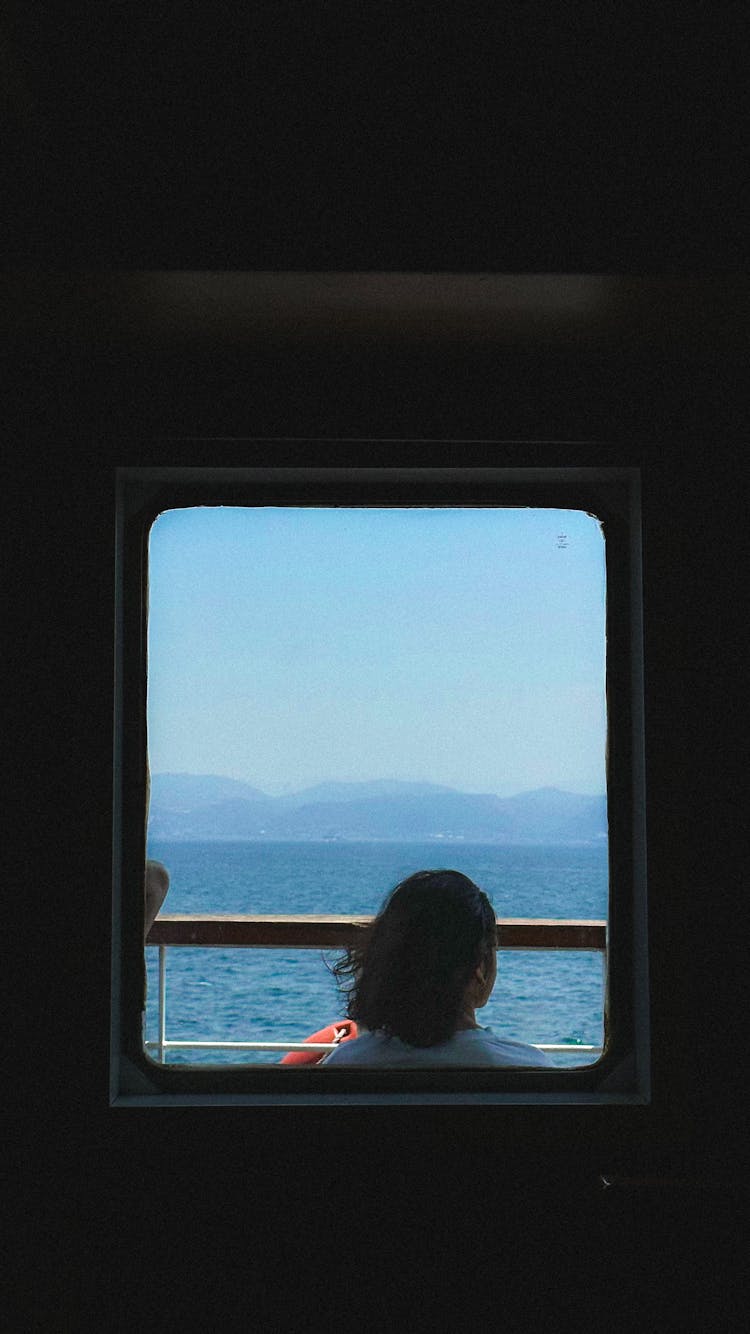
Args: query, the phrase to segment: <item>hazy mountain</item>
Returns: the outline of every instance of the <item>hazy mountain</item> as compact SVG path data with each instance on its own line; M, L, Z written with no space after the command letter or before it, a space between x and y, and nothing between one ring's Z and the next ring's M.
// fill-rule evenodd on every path
M239 799L248 801L269 800L268 795L244 781L221 776L184 773L151 773L151 803L165 809L187 810L224 799Z
M607 835L606 797L573 794L549 787L503 799L490 794L470 794L437 785L384 780L362 783L326 783L292 794L274 798L247 784L211 775L153 775L149 833L154 838L208 840L212 839L440 841L523 843L555 843L599 841Z
M398 780L381 779L362 782L345 782L335 781L323 782L296 792L284 794L278 800L289 808L323 802L344 802L374 797L394 796L398 797L419 796L455 792L454 788L423 782L410 782Z

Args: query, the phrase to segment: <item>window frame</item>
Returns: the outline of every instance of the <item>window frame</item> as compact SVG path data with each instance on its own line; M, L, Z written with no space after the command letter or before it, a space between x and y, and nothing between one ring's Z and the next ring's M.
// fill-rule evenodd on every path
M650 1101L647 930L640 471L633 467L412 467L268 467L126 467L115 469L115 661L113 809L113 877L110 1105L279 1105L644 1104ZM143 881L148 803L147 694L148 544L151 524L163 510L196 505L393 506L502 507L512 505L582 509L599 519L605 536L606 590L607 789L609 820L609 897L606 958L605 1047L599 1060L586 1067L547 1069L443 1069L395 1070L313 1066L157 1065L143 1049L145 958L143 939Z

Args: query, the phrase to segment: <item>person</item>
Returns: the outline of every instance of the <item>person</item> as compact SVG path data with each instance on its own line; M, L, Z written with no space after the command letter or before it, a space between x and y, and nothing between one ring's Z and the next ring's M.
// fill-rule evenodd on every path
M151 927L166 897L170 883L170 878L166 867L159 861L152 859L147 859L145 869L144 896L144 941L148 938ZM148 815L150 808L151 780L150 765L147 758L146 767L146 823L148 823Z
M354 945L331 969L347 999L347 1017L357 1022L358 1037L337 1047L320 1064L327 1066L363 1065L372 1066L552 1066L550 1058L537 1047L500 1037L476 1021L476 1011L488 1003L497 975L496 916L487 896L468 877L453 869L418 871L397 885L364 935L363 943Z
M144 933L144 940L148 937L151 927L166 897L170 883L169 874L166 867L161 863L155 860L150 859L146 861L145 878Z

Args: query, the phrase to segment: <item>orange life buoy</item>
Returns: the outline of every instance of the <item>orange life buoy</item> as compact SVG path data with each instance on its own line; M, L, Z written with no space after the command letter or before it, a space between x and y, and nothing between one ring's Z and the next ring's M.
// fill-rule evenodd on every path
M354 1021L346 1019L330 1025L314 1033L305 1039L304 1042L329 1043L341 1043L357 1038L357 1027ZM315 1050L308 1053L300 1050L287 1052L280 1063L285 1064L300 1064L317 1063L321 1061L329 1054L325 1051Z

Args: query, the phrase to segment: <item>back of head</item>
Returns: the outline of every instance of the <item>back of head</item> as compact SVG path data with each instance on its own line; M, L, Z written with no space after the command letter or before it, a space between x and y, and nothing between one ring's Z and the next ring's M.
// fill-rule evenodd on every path
M347 959L333 969L338 978L351 978L347 1014L367 1029L382 1031L415 1046L429 1047L448 1039L458 1027L466 988L477 965L495 945L495 915L487 896L466 876L454 870L419 871L395 887L369 929L364 944L348 952Z

